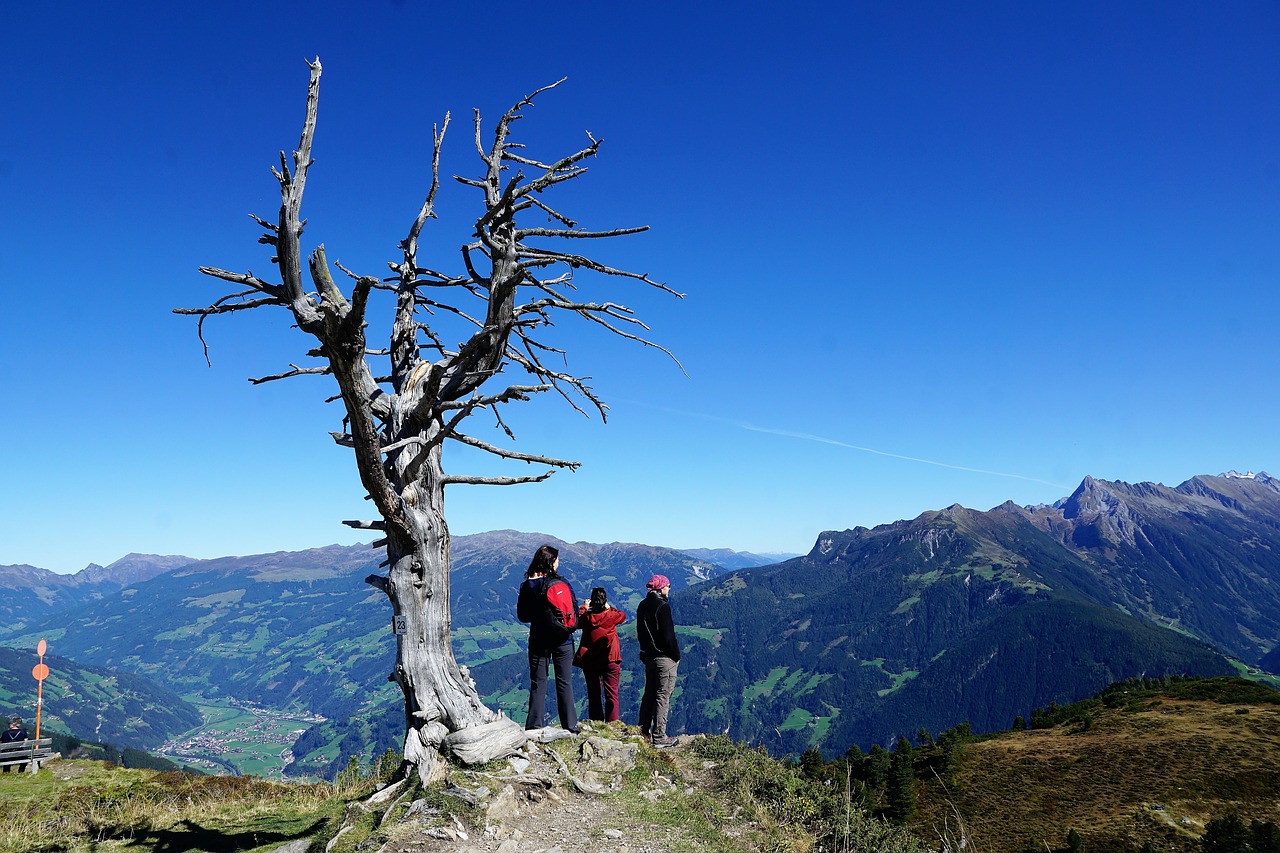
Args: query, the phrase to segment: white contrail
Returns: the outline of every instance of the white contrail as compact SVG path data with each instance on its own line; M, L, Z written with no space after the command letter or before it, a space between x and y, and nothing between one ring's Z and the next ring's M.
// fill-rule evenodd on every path
M749 431L805 440L873 454L881 456L968 472L1011 478L1048 485L1067 490L1068 486L1041 479L1013 473L1003 472L958 465L895 453L858 445L807 433L761 427L742 422L735 422L736 426Z
M953 464L895 453L849 443L812 434L794 431L761 427L748 423L699 412L692 412L631 400L625 400L631 404L675 414L723 423L749 431L814 442L896 459L961 471L1015 479L1042 484L1069 491L1070 486L1019 474L989 470Z

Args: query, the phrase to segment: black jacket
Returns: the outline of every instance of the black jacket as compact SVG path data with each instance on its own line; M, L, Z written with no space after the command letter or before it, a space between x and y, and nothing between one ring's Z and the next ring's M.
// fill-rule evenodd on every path
M559 575L553 577L529 578L520 587L517 605L517 616L520 622L530 624L529 641L529 649L544 651L554 649L572 641L573 628L565 628L546 600L542 585L547 582L569 582ZM576 612L576 595L574 599Z
M650 591L647 596L637 607L636 622L637 637L643 657L656 656L664 656L679 662L680 656L679 644L675 632L671 607L666 598L654 591Z

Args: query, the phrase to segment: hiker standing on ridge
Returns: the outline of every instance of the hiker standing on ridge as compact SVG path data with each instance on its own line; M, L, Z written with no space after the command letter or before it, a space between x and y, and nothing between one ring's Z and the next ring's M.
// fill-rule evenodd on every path
M646 675L644 691L640 709L639 724L643 736L650 738L654 747L663 748L675 745L676 739L667 736L666 730L670 701L675 684L680 654L670 605L668 601L670 582L665 575L654 575L647 584L648 595L637 607L636 628Z
M517 618L530 625L528 655L530 673L529 704L525 729L535 729L545 726L545 699L549 664L554 666L559 719L563 728L575 734L579 732L572 683L574 649L572 635L577 626L578 612L577 602L570 584L558 574L559 558L557 549L549 545L543 545L537 549L526 573L526 579L520 588L517 606Z
M583 632L579 650L573 662L583 670L586 681L588 697L588 719L612 722L619 720L619 700L618 693L621 671L621 655L617 627L626 621L626 614L608 602L606 590L601 586L592 589L590 603L582 605L579 614L579 626Z

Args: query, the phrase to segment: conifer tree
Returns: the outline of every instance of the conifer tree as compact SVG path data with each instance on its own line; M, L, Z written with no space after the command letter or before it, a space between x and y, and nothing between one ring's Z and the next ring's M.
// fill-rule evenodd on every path
M867 782L873 788L879 790L884 789L888 781L891 765L891 754L877 743L872 745L867 762Z
M913 750L910 742L905 736L899 738L892 753L887 792L890 817L900 823L904 822L915 812L916 804L915 776L913 762Z
M1280 853L1280 826L1270 821L1260 821L1256 820L1251 821L1250 828L1252 848L1252 853Z
M1234 813L1223 817L1212 819L1205 826L1205 830L1201 838L1202 853L1247 853L1250 849L1250 833L1240 818Z
M799 764L801 771L807 778L814 779L820 779L824 774L826 763L822 756L820 751L815 747L810 747L803 752L800 759Z

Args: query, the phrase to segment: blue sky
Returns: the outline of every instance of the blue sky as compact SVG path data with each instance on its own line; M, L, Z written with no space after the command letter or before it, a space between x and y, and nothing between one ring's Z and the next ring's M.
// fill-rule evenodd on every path
M1277 471L1280 265L1280 6L1270 3L427 4L398 3L159 4L11 4L1 15L7 39L0 102L0 266L7 298L1 317L0 562L72 571L135 551L212 557L364 540L339 522L368 515L350 457L327 437L340 421L323 379L249 385L302 359L305 340L278 315L215 317L205 329L214 366L206 367L193 322L170 309L206 304L225 292L196 266L269 270L250 212L274 218L280 200L269 167L298 140L310 56L325 64L305 236L357 271L380 274L413 219L427 185L430 126L452 110L444 173L476 174L469 122L473 106L490 122L523 94L566 75L569 82L541 97L518 129L535 154L563 154L591 133L605 140L601 156L561 200L587 228L648 224L651 232L596 247L598 257L649 273L687 295L682 302L620 282L593 282L589 291L634 306L686 367L566 321L556 326L571 362L613 406L607 426L548 400L511 413L521 449L578 459L584 467L536 486L452 489L447 506L454 534L501 528L542 531L568 540L806 552L820 531L888 522L945 506L1053 502L1085 477L1170 483L1232 468ZM450 186L425 237L423 257L453 269L475 201ZM467 473L487 463L456 456L446 463Z

